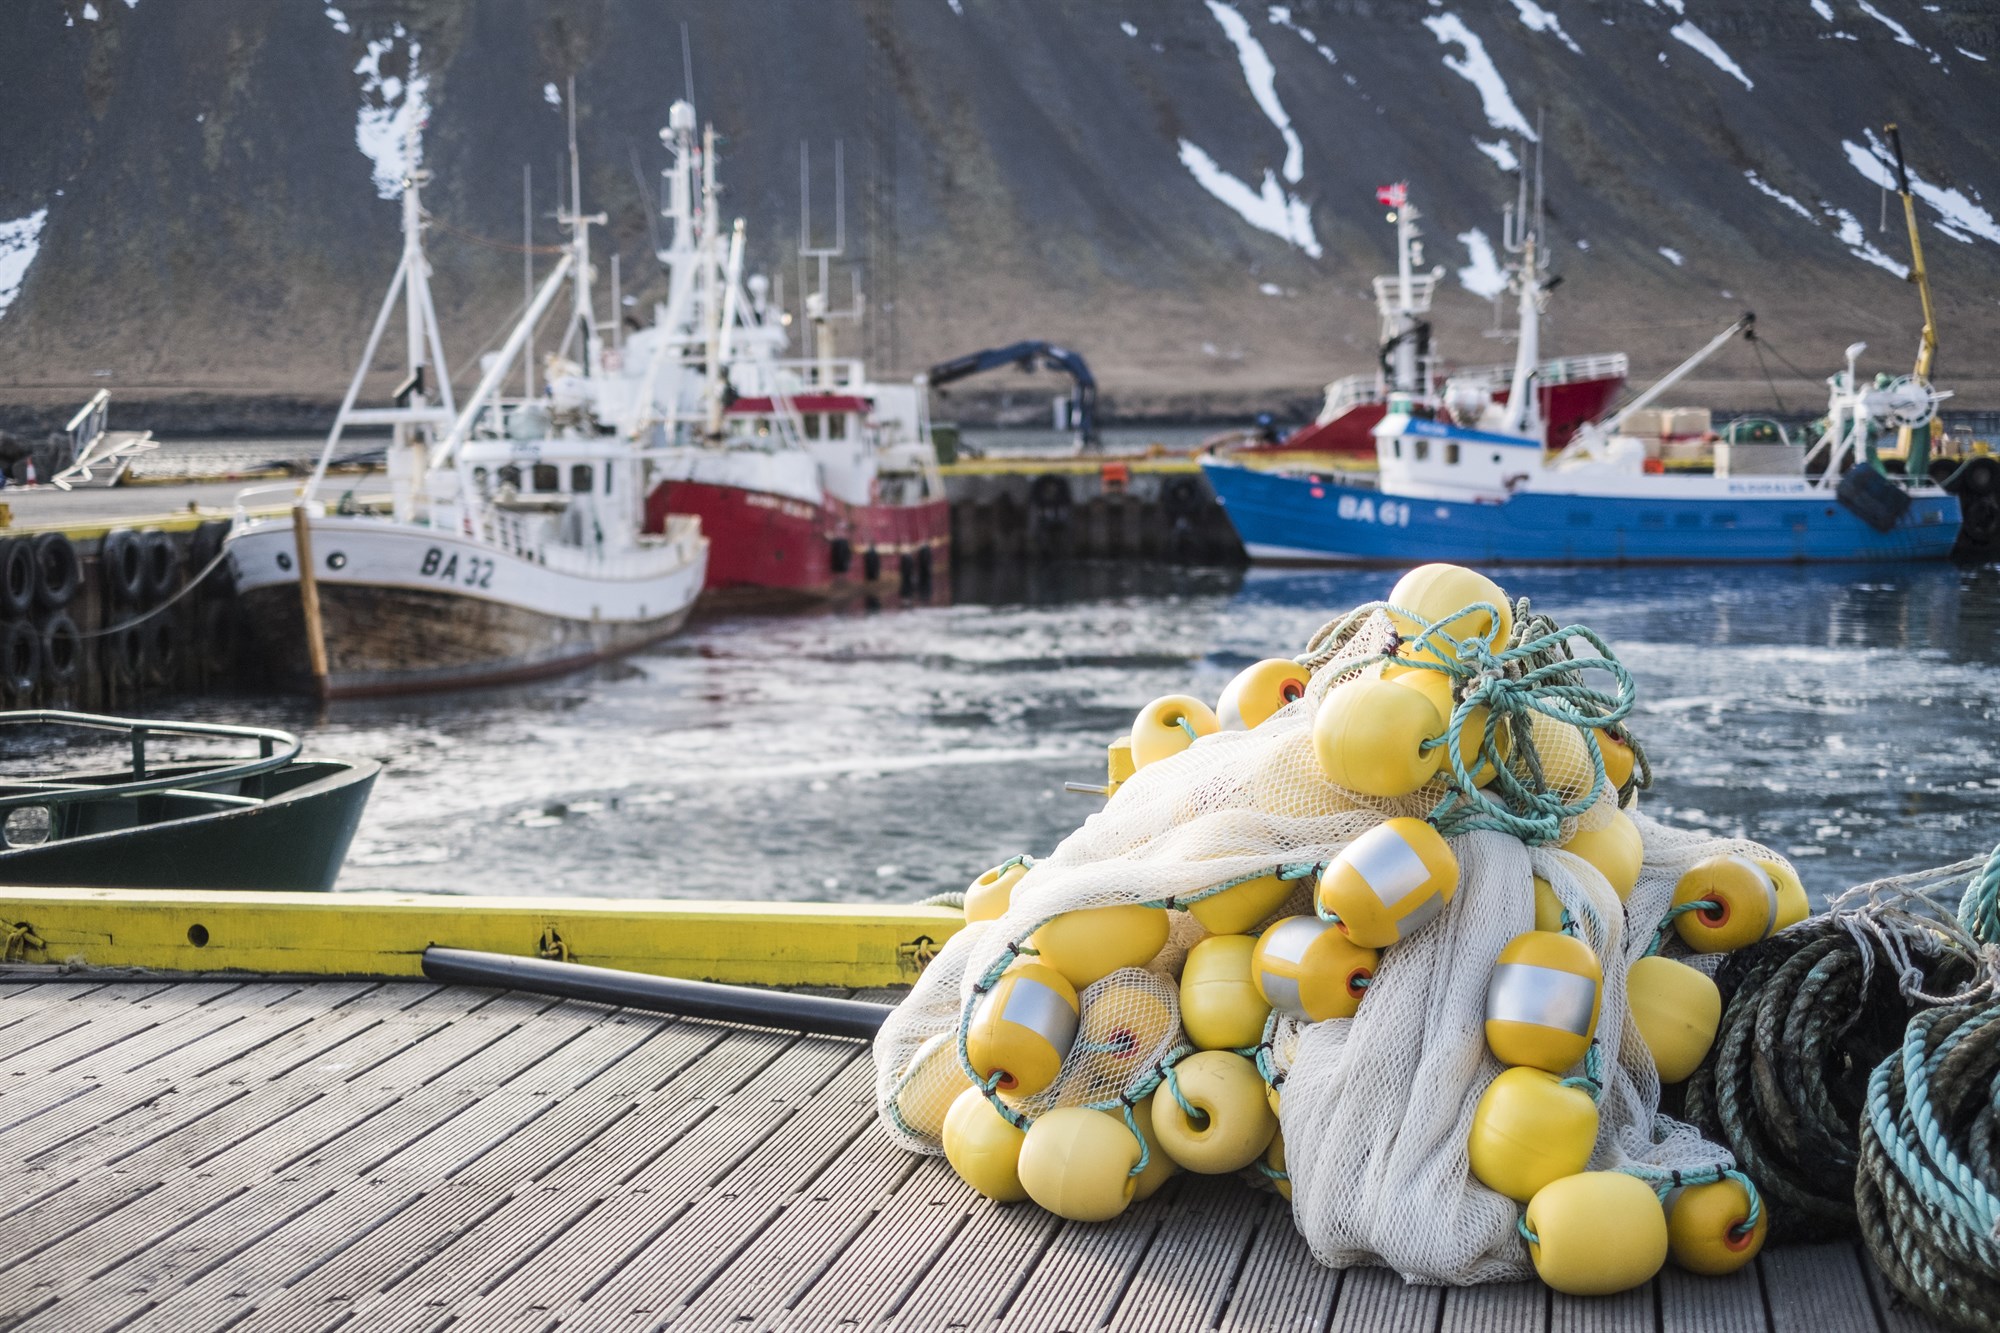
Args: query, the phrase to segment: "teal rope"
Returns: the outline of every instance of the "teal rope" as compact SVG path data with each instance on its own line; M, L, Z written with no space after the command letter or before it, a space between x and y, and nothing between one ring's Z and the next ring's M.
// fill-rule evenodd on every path
M1524 1211L1517 1220L1517 1231L1530 1246L1539 1244L1539 1236L1528 1226Z
M1927 1051L1927 1035L1944 1010L1920 1012L1907 1026L1900 1055L1905 1097L1900 1115L1892 1105L1890 1065L1900 1058L1894 1054L1875 1068L1869 1080L1868 1111L1870 1126L1896 1169L1926 1203L1978 1233L1991 1235L2000 1229L2000 1199L1982 1183L1976 1171L1958 1155L1933 1112L1930 1087L1932 1075L1962 1040L2000 1019L2000 1008L1991 1009L1956 1028L1934 1051Z
M1274 1046L1277 1027L1282 1016L1274 1009L1268 1016L1260 1042L1255 1049L1254 1062L1260 1075L1268 1087L1281 1091L1285 1076L1275 1069L1273 1061Z
M1629 1165L1618 1170L1652 1185L1663 1205L1673 1190L1686 1187L1717 1183L1725 1179L1734 1180L1742 1186L1748 1199L1748 1210L1743 1220L1731 1228L1729 1234L1739 1237L1750 1234L1760 1223L1763 1213L1760 1194L1751 1178L1725 1163L1710 1167L1683 1169L1667 1169L1638 1165Z
M1122 1100L1123 1117L1127 1127L1137 1140L1141 1150L1139 1160L1128 1172L1129 1177L1136 1178L1146 1170L1150 1161L1150 1147L1146 1136L1140 1129L1136 1121L1132 1101Z
M1570 1076L1559 1081L1562 1087L1575 1087L1583 1089L1594 1103L1601 1100L1603 1088L1600 1046L1597 1040L1593 1039L1584 1058L1585 1074L1578 1076Z
M1720 910L1722 905L1712 900L1700 899L1671 907L1656 928L1652 940L1642 957L1656 956L1662 948L1677 919L1690 912L1700 910Z
M1994 851L1985 864L1969 881L1958 908L1958 922L1974 939L1983 944L2000 945L2000 845Z
M1200 739L1200 735L1184 715L1176 719L1178 725L1187 735L1191 742Z
M1290 1181L1291 1177L1289 1172L1277 1169L1270 1166L1261 1156L1252 1164L1267 1178L1274 1181Z

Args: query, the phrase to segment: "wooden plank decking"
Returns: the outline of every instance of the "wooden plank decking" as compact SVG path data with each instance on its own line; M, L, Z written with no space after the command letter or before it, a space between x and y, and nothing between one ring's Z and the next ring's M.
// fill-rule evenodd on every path
M1032 1207L997 1208L971 1194L941 1162L900 1152L872 1124L868 1057L861 1043L727 1027L532 997L400 981L36 981L11 974L0 992L0 1329L90 1331L570 1330L1457 1330L1513 1329L1816 1333L1929 1327L1897 1304L1852 1245L1774 1251L1736 1278L1713 1282L1670 1271L1643 1290L1597 1302L1555 1296L1533 1283L1463 1290L1413 1289L1383 1270L1335 1272L1313 1264L1281 1201L1233 1181L1184 1177L1113 1225L1068 1225Z

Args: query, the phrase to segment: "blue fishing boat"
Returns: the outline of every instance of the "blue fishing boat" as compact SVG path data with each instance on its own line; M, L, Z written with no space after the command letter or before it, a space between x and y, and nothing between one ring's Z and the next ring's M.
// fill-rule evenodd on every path
M1253 562L1395 564L1806 562L1945 559L1962 529L1959 499L1934 481L1910 443L1930 439L1945 392L1932 387L1923 373L1862 380L1856 366L1866 344L1848 347L1845 368L1829 378L1828 414L1810 446L1769 422L1754 431L1724 431L1709 472L1669 474L1641 440L1620 428L1725 343L1755 327L1748 313L1614 416L1582 426L1558 451L1550 452L1537 390L1539 314L1552 280L1534 226L1517 226L1526 206L1509 216L1504 235L1520 317L1517 354L1510 391L1500 400L1482 378L1449 381L1440 395L1391 394L1386 415L1373 431L1378 468L1372 473L1325 467L1253 467L1229 456L1203 459L1205 473ZM1898 472L1883 466L1886 459L1915 461Z

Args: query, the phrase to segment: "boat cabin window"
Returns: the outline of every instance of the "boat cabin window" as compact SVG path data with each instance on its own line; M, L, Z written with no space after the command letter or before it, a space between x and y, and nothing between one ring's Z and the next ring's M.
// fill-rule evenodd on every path
M607 463L604 470L604 482L603 491L604 495L611 495L613 488L613 479L615 468L614 464Z
M842 439L848 436L848 415L841 413L828 413L826 420L826 439Z
M594 484L592 465L579 463L572 466L570 476L570 492L587 494L592 491Z
M1417 439L1412 442L1413 446L1413 456L1416 461L1427 461L1429 453L1429 441L1425 439Z
M1460 461L1460 445L1456 442L1448 442L1445 447L1445 456L1444 460L1447 465L1457 465Z
M473 480L477 491L481 494L487 493L490 477L489 470L483 466L473 468Z
M804 437L808 439L819 439L821 435L821 423L820 414L814 413L806 413L802 415L803 431Z
M508 487L518 491L521 485L521 472L518 465L509 464L501 467L497 473L499 484L503 487Z
M532 467L533 490L538 493L552 493L558 491L560 487L559 469L553 463L537 463Z
M1397 439L1392 442L1392 452L1394 457L1401 458L1402 456L1401 439Z

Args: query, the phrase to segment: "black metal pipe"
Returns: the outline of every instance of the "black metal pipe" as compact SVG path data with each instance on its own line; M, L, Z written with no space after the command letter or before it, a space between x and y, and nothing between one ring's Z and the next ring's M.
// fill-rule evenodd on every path
M436 981L516 990L731 1023L784 1029L824 1035L872 1039L893 1008L882 1004L656 976L543 959L431 946L424 951L422 965L425 976Z

